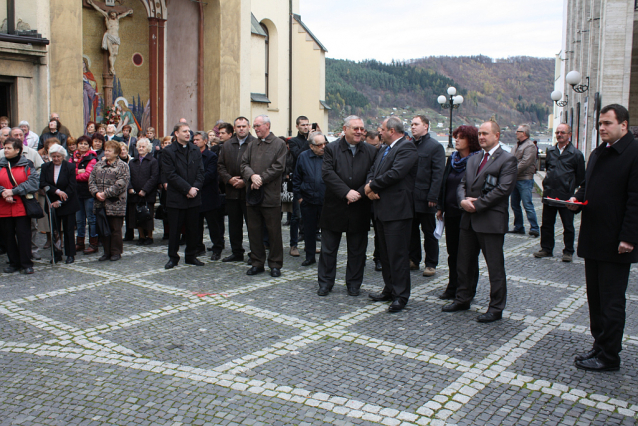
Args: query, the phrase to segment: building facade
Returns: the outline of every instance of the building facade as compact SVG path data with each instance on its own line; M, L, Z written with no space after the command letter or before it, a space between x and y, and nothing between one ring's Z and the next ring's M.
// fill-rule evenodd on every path
M241 115L251 118L262 113L271 116L273 132L278 135L289 135L295 133L295 117L303 114L327 130L328 109L325 103L325 47L300 19L299 0L211 0L204 2L183 0L0 0L0 59L0 114L9 116L14 126L20 120L28 120L37 133L44 127L51 112L56 112L74 136L82 134L88 121L106 122L112 109L119 115L119 127L130 123L135 134L150 126L156 128L158 135L170 134L173 124L185 117L193 129L210 130L218 120L231 121Z
M596 127L597 116L601 107L613 103L618 103L628 108L630 113L630 126L638 126L638 2L634 0L564 0L564 14L562 48L556 58L555 89L561 91L564 106L554 105L552 123L554 130L561 123L568 123L573 127L572 137L573 143L586 154L586 158L599 142ZM578 71L582 77L580 83L575 86L578 92L565 80L569 71Z

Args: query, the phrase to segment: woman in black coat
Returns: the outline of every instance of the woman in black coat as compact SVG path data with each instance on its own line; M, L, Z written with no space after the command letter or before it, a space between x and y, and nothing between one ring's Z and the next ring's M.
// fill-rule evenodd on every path
M42 165L40 177L40 188L45 189L51 202L51 206L54 210L56 218L57 233L63 238L67 264L73 263L76 252L74 234L76 219L76 213L80 208L77 191L76 169L75 164L65 161L67 153L65 149L57 144L49 146L49 156L52 160ZM56 257L55 262L62 260Z
M153 157L151 152L152 146L148 139L142 138L137 141L136 148L138 153L135 158L129 161L130 179L128 190L127 213L127 225L130 231L136 226L139 233L139 238L138 245L149 245L153 244L154 216L154 208L159 180L159 165L156 159ZM136 223L136 209L139 204L145 204L149 210L151 218L143 223Z

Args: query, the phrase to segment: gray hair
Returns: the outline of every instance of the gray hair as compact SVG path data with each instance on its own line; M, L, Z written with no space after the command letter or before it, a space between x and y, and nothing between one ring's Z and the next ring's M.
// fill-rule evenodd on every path
M19 127L14 127L11 129L11 133L13 133L13 131L19 131L23 133L24 136L24 134L23 130Z
M193 135L193 138L198 135L202 137L203 140L207 142L208 140L208 135L206 132L202 131L195 131Z
M28 122L24 120L22 121L20 121L19 126L23 126L23 125L30 129L30 126Z
M142 137L138 139L136 143L136 147L139 149L140 145L141 147L140 143L148 144L150 147L151 143L148 138L144 137Z
M109 126L108 124L106 128L107 132L111 127L113 130L114 133L116 129L116 126L113 124L109 124Z
M57 153L61 154L65 159L67 156L67 152L65 148L58 144L53 144L49 147L48 151L49 155L51 155Z
M261 118L264 124L266 124L266 122L269 126L270 127L271 122L269 117L267 116L269 115L261 114L263 115L259 115L253 119L253 123L257 118Z
M559 123L557 127L563 125L561 126L566 126L568 130L568 133L572 133L572 129L571 126L570 126L566 123L560 123L560 125Z
M522 124L518 127L522 129L525 135L529 138L530 136L530 132L531 130L530 125L526 124Z
M386 124L386 128L389 130L393 129L397 133L404 133L404 127L403 122L399 119L395 117L391 117L387 119Z
M358 120L363 120L358 116L354 115L350 115L344 119L344 126L346 127L350 127L350 125L351 121Z
M308 139L309 143L313 145L316 145L314 141L314 138L317 136L324 136L324 141L325 139L325 137L322 132L318 131L314 131L309 134Z

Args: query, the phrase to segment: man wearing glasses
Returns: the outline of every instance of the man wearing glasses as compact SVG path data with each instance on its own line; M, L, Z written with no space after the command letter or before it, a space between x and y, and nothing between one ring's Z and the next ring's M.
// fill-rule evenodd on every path
M535 209L532 201L533 181L533 177L536 171L536 160L537 152L536 147L530 139L530 125L524 124L519 126L516 132L517 143L514 147L512 154L517 158L517 181L514 191L511 196L511 205L514 215L514 229L507 232L517 234L525 234L521 201L525 209L530 228L529 235L533 237L539 237L539 228Z
M543 182L543 197L556 198L563 200L567 200L574 196L575 191L584 183L585 175L585 164L583 154L570 142L571 136L571 128L566 124L560 124L555 131L557 144L547 149L546 158L546 176ZM541 244L541 250L533 254L537 258L549 257L553 256L554 242L554 228L557 212L560 216L564 230L564 248L562 262L571 262L573 257L575 232L573 222L575 213L565 207L555 207L544 202L542 213L542 224L540 230Z
M345 280L349 296L358 296L362 282L365 265L368 234L370 227L370 200L365 195L366 177L374 161L378 149L363 142L365 137L365 129L362 119L356 116L345 117L343 129L344 134L342 138L327 145L324 151L322 170L322 177L326 188L320 224L322 230L321 247L318 268L319 296L327 296L335 284L337 255L342 235L345 231L347 242L347 263Z

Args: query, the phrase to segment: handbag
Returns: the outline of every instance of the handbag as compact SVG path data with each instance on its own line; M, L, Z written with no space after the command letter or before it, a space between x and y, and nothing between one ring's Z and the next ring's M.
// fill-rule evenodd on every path
M141 202L137 204L135 214L136 224L139 226L152 219L152 216L146 202Z
M292 202L294 197L292 185L292 181L290 179L286 178L282 180L281 198L281 202L284 203L290 203Z
M162 205L160 205L155 211L155 219L159 220L163 220L166 218L164 206Z
M35 219L39 219L45 217L44 212L38 201L33 194L30 193L23 196L20 196L24 206L27 217ZM7 167L9 174L9 178L15 189L18 185L12 173L11 168L8 162ZM26 173L28 174L29 168L27 165L26 169Z

